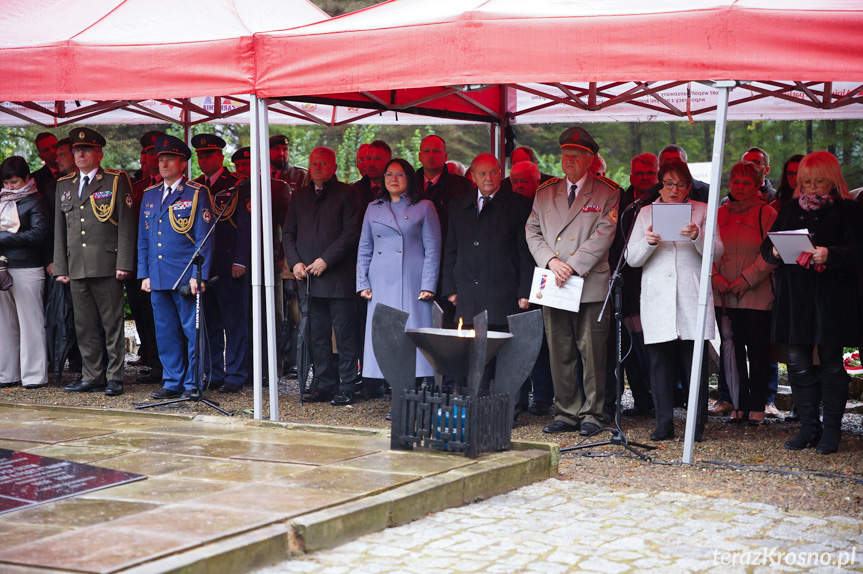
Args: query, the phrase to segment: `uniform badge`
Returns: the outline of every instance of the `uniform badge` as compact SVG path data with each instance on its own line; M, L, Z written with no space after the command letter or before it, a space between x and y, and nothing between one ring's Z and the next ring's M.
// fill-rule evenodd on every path
M154 204L150 202L147 202L145 205L146 208L153 208L154 206Z
M82 131L80 131L79 134L79 139L84 140L85 138L86 137L84 132Z
M101 174L97 174L95 177L95 178L97 181L101 181L103 177Z
M597 213L601 212L601 210L600 206L596 205L587 205L582 208L583 213Z
M131 194L126 194L125 201L126 205L130 208L134 207L133 206L133 199Z
M612 222L616 224L618 220L618 212L616 208L613 208L609 213L609 218L610 218Z
M247 210L250 214L251 212L251 201L249 198L247 201L247 206L246 204Z
M211 220L211 218L210 213L208 209L203 209L202 212L202 216L205 223L209 224Z
M93 198L98 200L99 199L109 199L113 196L113 192L111 191L101 191L103 192L98 192L94 194L93 193Z
M70 201L71 197L71 192L67 191L66 191L62 194L61 199L61 201Z

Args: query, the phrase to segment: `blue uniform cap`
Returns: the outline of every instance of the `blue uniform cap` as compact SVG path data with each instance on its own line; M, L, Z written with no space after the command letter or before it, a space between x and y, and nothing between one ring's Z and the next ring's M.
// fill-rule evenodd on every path
M187 145L181 140L173 136L165 135L157 138L154 145L156 153L160 155L165 154L177 155L182 157L188 161L191 157L191 151Z

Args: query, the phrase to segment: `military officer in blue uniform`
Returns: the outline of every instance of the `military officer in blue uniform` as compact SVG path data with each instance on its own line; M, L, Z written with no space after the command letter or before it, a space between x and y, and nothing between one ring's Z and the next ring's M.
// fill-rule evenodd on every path
M210 367L209 386L225 393L232 393L240 390L247 377L246 355L248 335L246 310L250 290L246 274L250 264L251 206L248 186L240 187L243 177L224 168L223 149L227 142L214 134L198 134L192 138L191 142L196 151L199 167L203 173L193 181L205 185L209 190L216 229L210 241L214 242L214 256L211 267L211 277L219 277L218 282L213 282L203 298Z
M160 400L194 396L197 359L195 335L195 298L186 298L172 288L213 224L209 191L205 186L187 179L184 175L192 151L180 140L172 136L160 136L155 143L155 150L159 158L159 171L163 181L145 190L142 200L138 238L138 278L142 280L142 289L151 293L155 325L159 340L159 354L163 367L163 388L151 394L152 398ZM202 284L198 286L193 265L183 276L179 286L189 284L192 295L205 290L205 282L209 279L214 243L208 241L200 251L203 257Z

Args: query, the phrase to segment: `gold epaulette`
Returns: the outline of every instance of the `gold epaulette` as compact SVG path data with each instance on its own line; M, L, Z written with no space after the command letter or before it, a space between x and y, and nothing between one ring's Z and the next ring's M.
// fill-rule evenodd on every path
M596 176L596 178L595 179L604 183L613 189L617 189L621 186L614 181L604 176Z
M122 170L118 170L113 168L103 168L103 171L110 174L115 175L126 174Z
M59 181L72 178L76 176L77 174L77 172L73 172L73 173L68 174L58 178L58 182Z
M539 186L536 191L538 191L544 188L557 183L561 180L560 179L556 177L552 177L552 178L541 184Z
M242 181L250 178L237 172L228 172L229 174L234 176L238 181Z
M186 184L190 185L191 187L200 189L208 187L201 183L194 180L190 180L186 179Z
M159 182L149 187L144 189L143 192L145 192L153 189L160 188L163 186L163 182Z

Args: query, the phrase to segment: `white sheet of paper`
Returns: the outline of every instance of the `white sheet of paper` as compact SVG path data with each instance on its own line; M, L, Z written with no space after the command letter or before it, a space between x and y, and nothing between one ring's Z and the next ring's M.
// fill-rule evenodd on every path
M690 241L690 239L681 235L680 232L691 220L692 207L691 203L655 203L652 204L653 228L653 232L658 234L663 242L668 241Z
M808 229L800 229L796 230L791 230L767 233L783 261L784 264L796 264L797 259L803 251L813 248L814 246L810 235Z
M536 267L534 272L529 299L529 302L536 304L574 312L578 312L583 288L584 279L576 275L572 275L561 288L557 287L554 273L549 269L544 269Z

